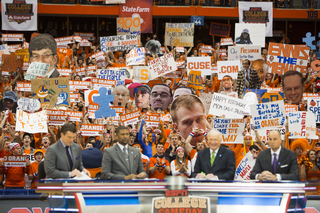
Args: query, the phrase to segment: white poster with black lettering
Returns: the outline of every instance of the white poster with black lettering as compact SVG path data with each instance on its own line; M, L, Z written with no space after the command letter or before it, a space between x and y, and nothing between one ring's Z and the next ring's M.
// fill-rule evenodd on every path
M217 62L218 68L218 79L221 80L222 80L224 76L228 75L229 76L233 78L231 79L237 79L237 76L240 69L240 60L237 60L233 61L219 61Z
M235 40L236 46L241 46L254 45L258 46L265 47L265 25L263 24L242 24L236 23L235 28Z
M240 60L241 63L243 59L244 60L247 59L251 61L259 59L261 59L261 47L259 46L228 46L228 61Z
M217 93L214 93L212 98L211 105L209 110L209 114L215 115L218 116L225 115L225 118L238 118L242 119L243 118L246 104L244 100Z

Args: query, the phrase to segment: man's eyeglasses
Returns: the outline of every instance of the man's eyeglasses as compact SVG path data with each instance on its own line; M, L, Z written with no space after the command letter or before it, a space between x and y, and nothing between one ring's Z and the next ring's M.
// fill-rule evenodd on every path
M46 53L41 55L35 54L33 54L29 57L33 60L40 60L40 57L44 59L46 59L53 55L56 55L54 54Z
M169 94L165 93L157 94L159 93L154 92L150 95L154 98L156 98L160 95L161 98L168 98L169 96Z

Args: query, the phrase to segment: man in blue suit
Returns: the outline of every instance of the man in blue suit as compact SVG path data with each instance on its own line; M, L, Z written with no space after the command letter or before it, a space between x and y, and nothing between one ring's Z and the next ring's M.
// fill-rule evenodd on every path
M194 171L191 176L198 178L204 178L222 180L233 180L235 172L235 156L233 151L226 148L220 145L222 140L222 135L218 130L212 129L208 134L207 139L208 137L208 142L209 148L207 148L198 152L198 155L194 169Z

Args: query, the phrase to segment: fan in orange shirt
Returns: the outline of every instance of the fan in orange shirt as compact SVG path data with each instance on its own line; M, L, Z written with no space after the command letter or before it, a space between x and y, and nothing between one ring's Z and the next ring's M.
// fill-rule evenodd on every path
M37 149L34 153L34 156L35 162L31 163L30 168L29 174L28 177L29 180L32 180L31 185L31 189L36 189L36 185L35 184L36 180L39 180L38 175L38 167L40 163L44 157L44 154L42 150L41 149Z

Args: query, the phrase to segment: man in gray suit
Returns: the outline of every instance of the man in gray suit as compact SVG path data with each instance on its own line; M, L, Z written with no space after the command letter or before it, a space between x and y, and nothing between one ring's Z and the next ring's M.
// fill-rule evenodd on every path
M61 137L59 141L52 145L47 149L44 162L44 166L46 175L46 178L54 178L52 179L63 178L68 179L76 176L79 177L81 176L81 170L90 177L90 173L83 167L81 152L81 147L77 144L73 143L76 135L76 129L73 124L65 123L61 129Z
M146 174L144 170L143 163L142 163L140 151L136 149L129 146L128 145L130 133L127 127L121 126L116 129L116 134L118 142L117 144L111 147L104 150L102 162L102 179L123 180L141 179L145 178Z
M57 64L59 57L58 59L57 50L57 45L54 39L51 35L47 34L42 34L35 36L30 42L29 46L30 62L39 62L46 63L50 64L49 68L49 72L47 73L47 77L50 78L56 78L60 76L59 72L55 69L55 65Z

